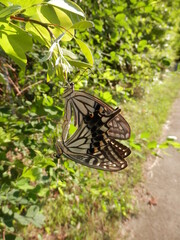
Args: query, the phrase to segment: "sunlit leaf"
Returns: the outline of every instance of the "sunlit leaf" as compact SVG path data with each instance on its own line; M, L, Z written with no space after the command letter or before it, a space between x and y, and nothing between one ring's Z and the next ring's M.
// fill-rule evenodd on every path
M147 146L149 149L153 149L157 147L157 142L155 141L150 141L152 142L148 142Z
M33 186L29 184L29 180L26 178L22 178L18 180L15 185L16 185L16 187L25 191L31 189L35 188Z
M43 105L46 106L52 106L53 104L53 98L45 94L43 94L43 98L44 96L43 101Z
M6 4L10 2L11 4L18 5L22 6L22 8L26 8L25 9L37 4L39 4L45 1L43 0L28 0L24 1L20 0L9 0L11 1L4 0L6 1L2 0L5 2L6 2Z
M14 25L6 23L3 23L1 26L0 46L1 46L4 51L23 69L25 69L26 63L27 61L25 53L30 50L32 49L32 40L30 36L23 30L19 28Z
M84 13L80 7L78 5L71 1L67 0L60 0L62 1L56 0L52 0L47 3L52 5L68 11L71 12L72 12L81 16L84 17Z
M24 169L21 177L24 178L28 178L32 181L34 181L40 178L41 172L42 170L41 169L36 167L33 167L29 169Z
M80 21L80 22L73 24L72 28L79 30L86 30L88 28L94 27L94 26L93 22L89 21Z
M16 5L12 5L14 6L7 7L1 10L0 13L0 18L2 18L6 17L10 15L16 11L22 8L20 7L22 6Z
M150 137L150 133L148 132L143 132L142 134L141 132L140 138L143 139L148 139Z
M92 68L92 65L84 62L72 60L68 60L68 61L72 66L80 68Z
M72 124L70 124L69 134L72 135L77 129L77 127L76 127Z
M159 145L160 150L161 149L165 149L168 148L169 144L166 142L165 142Z
M144 50L147 45L147 40L141 40L138 45L138 51L140 52Z
M93 65L93 57L91 52L89 48L86 43L85 43L82 41L78 39L75 39L81 50L90 64Z
M63 53L63 55L75 60L78 59L78 56L73 53L73 52L63 48L61 48Z
M115 76L112 74L111 69L107 69L103 74L103 78L111 81L115 79Z

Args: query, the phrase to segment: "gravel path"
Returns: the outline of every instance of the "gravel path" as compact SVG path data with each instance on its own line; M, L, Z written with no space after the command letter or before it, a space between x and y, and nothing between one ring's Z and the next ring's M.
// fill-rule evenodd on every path
M130 236L126 238L129 240L180 240L180 152L175 149L170 147L159 154L163 157L151 160L146 164L145 168L145 182L142 187L138 194L140 198L140 211L137 217L132 219L127 223L126 232ZM163 134L166 137L170 135L172 136L176 136L178 141L180 142L180 96L174 103L172 108L171 115L168 121Z

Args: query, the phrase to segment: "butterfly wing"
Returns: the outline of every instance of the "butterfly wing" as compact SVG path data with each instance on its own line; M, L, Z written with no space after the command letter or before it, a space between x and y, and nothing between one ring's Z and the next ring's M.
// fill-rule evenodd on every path
M69 158L73 160L78 163L82 164L89 167L103 170L108 171L118 171L123 169L127 166L127 162L123 159L131 153L130 149L122 144L113 139L109 139L107 135L108 127L108 122L112 120L119 113L117 109L113 114L105 117L104 118L96 112L92 117L90 114L90 119L87 115L82 121L80 127L76 131L66 142L62 142L58 141L56 145L56 148L59 155L63 153Z
M71 109L73 109L74 115L75 126L79 127L82 121L84 116L88 115L89 113L93 113L98 110L100 114L108 115L115 111L113 108L99 99L85 92L77 91L73 91L73 89L68 89L64 95L66 102L66 110L67 114L65 116L65 121L68 123L71 119L70 120L71 115L70 113ZM123 139L121 140L128 139L130 136L130 127L126 120L124 119L120 113L108 123L109 130L108 131L108 136L114 139Z
M94 168L106 171L119 171L127 167L127 163L122 156L127 157L130 153L130 149L129 149L125 146L121 144L120 146L116 140L112 140L103 147L97 148L90 148L90 145L86 144L88 143L82 144L78 147L73 147L71 144L71 147L62 145L62 143L58 142L56 147L62 149L64 155L70 159L71 159L77 163L84 165L91 168ZM80 140L83 141L83 139Z

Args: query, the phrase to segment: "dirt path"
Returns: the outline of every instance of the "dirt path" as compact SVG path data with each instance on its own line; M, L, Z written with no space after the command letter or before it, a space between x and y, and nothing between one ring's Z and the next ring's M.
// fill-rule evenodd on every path
M129 240L180 240L180 153L175 149L170 147L159 154L164 158L157 158L148 162L145 171L145 183L141 190L139 195L143 198L140 201L140 212L137 218L133 218L127 225L126 233L128 232L129 237L126 238ZM172 108L171 115L167 123L166 128L164 131L164 136L166 137L170 135L172 136L176 136L178 141L180 142L180 96L174 103Z

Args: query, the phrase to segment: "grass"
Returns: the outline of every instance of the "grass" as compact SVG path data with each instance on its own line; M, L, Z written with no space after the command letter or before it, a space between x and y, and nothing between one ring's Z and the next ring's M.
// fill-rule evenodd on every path
M162 125L166 120L169 113L169 110L174 100L179 92L180 86L179 75L170 73L165 80L152 85L147 88L145 94L143 98L137 101L129 102L123 107L125 112L127 112L127 117L130 121L132 132L139 134L146 131L151 133L151 138L157 138L160 134L162 129Z
M119 238L117 234L123 220L137 212L135 200L132 192L134 187L142 178L142 171L143 163L150 152L146 147L146 143L140 137L140 133L150 133L150 137L149 141L157 141L161 135L162 127L166 120L173 102L180 90L180 82L177 75L169 74L163 82L158 82L145 88L146 90L143 98L129 101L125 105L121 106L125 117L131 125L132 133L132 138L130 142L132 153L128 159L129 167L120 173L111 173L93 170L77 165L71 161L67 161L69 165L73 166L75 173L68 176L68 181L63 189L62 194L55 194L49 199L44 207L44 212L47 218L46 225L43 229L39 230L31 226L25 229L25 239L68 239L79 240L84 239L91 240L113 240ZM37 237L39 232L39 237Z

